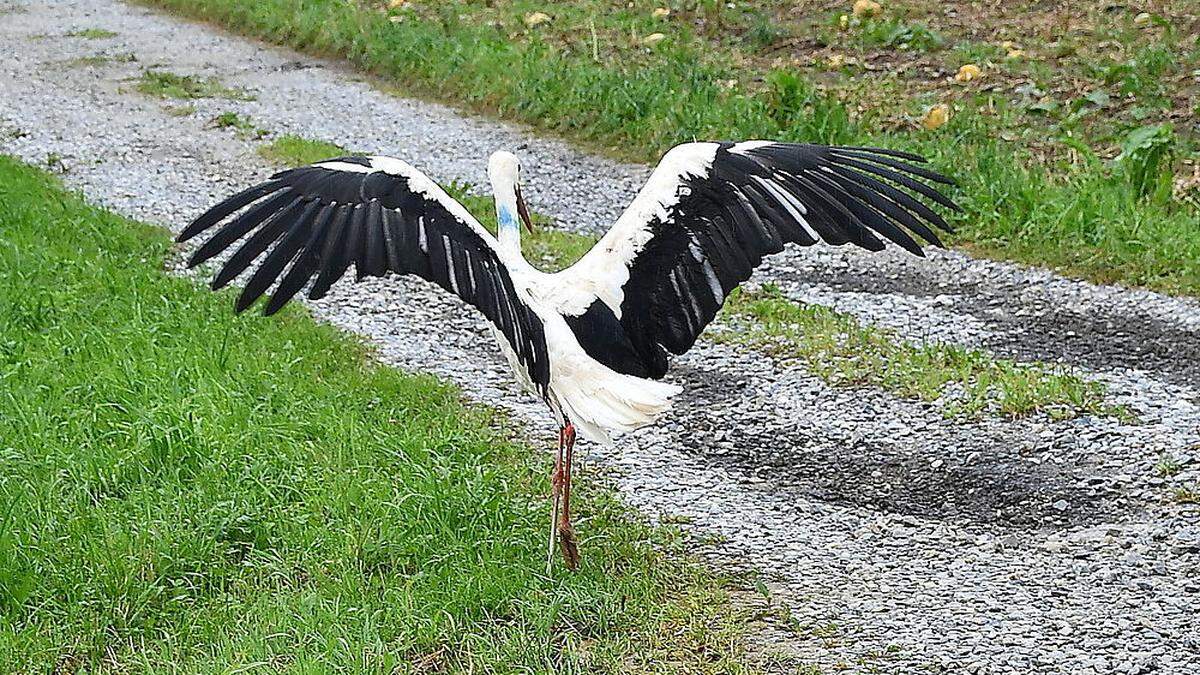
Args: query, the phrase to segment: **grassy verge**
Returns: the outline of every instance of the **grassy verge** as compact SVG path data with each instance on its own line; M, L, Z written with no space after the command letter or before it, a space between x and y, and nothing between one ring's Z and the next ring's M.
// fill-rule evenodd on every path
M199 98L222 98L248 100L254 98L245 91L227 87L214 78L203 78L192 75L184 75L162 70L148 69L142 73L137 82L138 92L159 98L184 100Z
M109 39L117 36L117 33L106 29L94 28L89 28L67 33L67 37L79 37L87 39Z
M363 346L293 308L272 320L231 316L227 299L159 271L170 248L166 233L87 206L43 173L0 156L0 618L0 670L7 672L238 672L259 667L274 671L435 672L711 672L739 671L741 622L718 578L680 555L673 533L631 521L610 493L584 482L579 501L585 556L580 573L544 576L546 466L541 455L505 440L489 412L464 407L450 387L372 364Z
M798 13L821 18L816 25L790 20L786 3L770 2L723 10L718 3L665 3L669 14L654 13L655 3L581 0L545 8L528 1L409 3L390 11L381 3L332 0L144 0L253 35L315 53L339 55L412 91L538 126L625 157L649 161L675 142L700 138L760 138L883 145L920 151L963 183L957 198L966 208L956 243L981 254L1053 266L1072 274L1177 293L1200 293L1200 213L1187 162L1195 157L1195 139L1180 120L1194 119L1187 65L1200 59L1200 45L1181 28L1148 30L1127 19L1131 36L1089 31L1091 60L1061 62L1081 74L1094 90L1046 94L1059 71L1052 52L942 39L936 30L900 15L847 20L844 29L828 7ZM883 67L905 68L890 79L865 58L920 54L912 72L949 69L977 59L1004 89L935 80L938 88L914 87L908 66L879 57ZM813 42L833 49L828 72L772 56L778 47ZM1115 36L1133 39L1143 34L1136 53L1115 61L1096 46ZM944 98L951 113L947 123L932 130L913 123L927 106Z
M330 142L305 138L296 135L286 134L260 146L258 150L259 155L265 159L281 166L296 167L311 164L341 156L355 154L338 145Z
M775 287L767 285L756 291L738 290L722 310L734 329L712 333L715 340L748 345L781 358L798 360L808 371L836 385L850 386L875 385L900 396L927 401L946 399L945 414L952 416L974 417L989 412L1014 417L1042 411L1058 419L1086 413L1128 416L1126 411L1104 404L1103 387L1056 368L1035 364L1019 364L990 356L986 352L945 344L912 345L886 330L860 325L854 318L820 306L803 306L790 301Z

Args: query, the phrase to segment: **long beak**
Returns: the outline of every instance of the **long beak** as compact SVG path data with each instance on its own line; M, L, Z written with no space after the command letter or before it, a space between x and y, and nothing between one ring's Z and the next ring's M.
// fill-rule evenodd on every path
M535 230L525 201L522 195L519 184L516 187L516 198L518 214L529 233L533 234Z

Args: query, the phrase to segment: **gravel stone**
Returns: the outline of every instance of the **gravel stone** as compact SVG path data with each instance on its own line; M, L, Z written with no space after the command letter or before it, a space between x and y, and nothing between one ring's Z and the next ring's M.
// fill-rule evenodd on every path
M586 446L586 473L601 474L647 516L682 524L705 554L724 565L758 572L799 626L790 634L771 633L771 646L829 671L887 673L1200 673L1196 618L1200 613L1200 509L1173 500L1175 489L1200 482L1200 335L1200 302L1071 280L1048 271L937 250L924 260L892 252L876 255L828 247L789 251L773 258L754 280L775 282L793 297L834 307L914 341L941 341L983 348L1013 359L1055 361L1109 386L1111 403L1127 405L1141 420L1135 424L1099 417L950 420L934 405L898 399L875 389L834 389L803 370L705 339L676 362L670 378L687 389L676 411L662 425L630 435L611 448ZM43 166L52 158L68 184L114 210L176 230L214 201L272 172L248 139L210 124L223 111L239 112L273 135L291 133L408 159L440 181L463 180L485 186L485 156L503 146L522 154L529 201L565 228L594 232L612 222L648 174L648 168L596 158L520 127L464 116L444 106L386 95L343 66L276 49L115 0L16 0L0 24L0 150ZM552 444L551 420L540 403L517 391L479 316L420 280L389 278L338 283L326 299L310 304L317 317L370 339L384 362L454 381L471 399L504 408L525 425L535 443ZM148 66L209 77L254 93L254 100L198 99L192 115L171 115L168 103L137 94L132 81ZM113 29L115 38L91 41L66 35L83 27ZM138 58L80 66L79 57L128 54ZM1154 469L1164 455L1175 458L1181 470L1165 477Z

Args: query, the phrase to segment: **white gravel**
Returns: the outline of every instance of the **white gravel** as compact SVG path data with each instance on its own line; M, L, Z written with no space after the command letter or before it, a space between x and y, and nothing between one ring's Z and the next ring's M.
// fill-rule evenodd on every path
M938 251L927 260L822 248L779 255L758 279L775 281L796 297L824 304L900 331L906 338L982 346L1007 356L1061 361L1109 384L1114 402L1126 403L1143 418L1136 426L1105 418L947 421L937 407L900 400L878 391L832 389L805 372L707 342L677 361L673 378L689 391L668 424L636 434L611 449L589 448L633 505L652 516L682 517L715 560L759 571L799 623L796 634L776 647L830 671L900 673L1200 673L1200 510L1173 501L1175 488L1200 482L1200 398L1193 375L1200 373L1200 302L1083 283L1038 270ZM0 150L39 164L58 157L67 182L115 210L175 229L219 197L270 172L249 141L208 122L222 111L238 111L273 133L290 132L409 159L438 179L484 182L484 157L497 147L523 147L530 201L571 228L593 229L611 221L648 170L593 157L516 127L465 117L445 107L381 94L348 70L111 0L18 3L0 17ZM479 318L418 281L389 279L342 285L314 307L319 317L372 339L386 362L455 380L471 398L508 408L548 442L553 429L541 405L516 391ZM195 113L181 118L133 90L131 79L147 66L210 76L254 92L255 101L198 100ZM74 58L133 53L138 60L79 66ZM98 40L65 36L74 29L113 29L118 37ZM1174 476L1160 477L1153 467L1166 455L1181 467Z

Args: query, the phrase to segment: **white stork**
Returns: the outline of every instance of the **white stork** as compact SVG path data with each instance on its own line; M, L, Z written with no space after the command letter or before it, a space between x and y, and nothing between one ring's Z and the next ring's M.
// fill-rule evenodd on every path
M502 150L491 155L488 166L498 221L496 238L431 179L404 161L384 156L343 157L284 171L211 207L181 232L179 242L221 225L190 257L190 268L241 242L211 281L218 290L257 263L235 304L243 312L278 281L264 311L270 316L307 285L309 299L321 298L352 264L358 277L411 273L437 284L483 312L518 379L549 406L561 430L553 475L553 512L548 555L552 559L556 540L569 567L577 565L578 554L570 520L571 463L576 431L592 441L610 442L610 433L635 430L662 417L681 388L661 381L668 368L667 353L684 354L717 313L727 295L749 276L765 255L781 251L785 244L852 244L878 252L886 239L919 256L923 251L910 232L933 245L941 245L931 225L949 231L946 221L916 196L955 210L955 204L921 179L950 185L949 179L918 165L923 158L894 150L754 141L685 143L669 150L612 229L574 266L551 275L532 267L521 254L519 220L533 230L522 194L518 157Z

